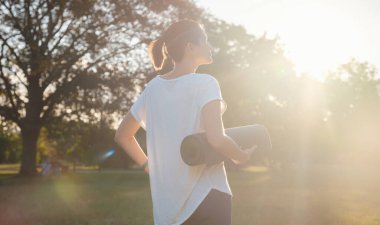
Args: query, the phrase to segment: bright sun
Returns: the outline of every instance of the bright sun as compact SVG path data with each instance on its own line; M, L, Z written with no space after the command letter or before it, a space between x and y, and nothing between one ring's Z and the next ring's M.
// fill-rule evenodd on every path
M369 57L377 58L375 51L371 50L375 47L374 42L380 34L380 30L376 32L377 22L377 14L371 13L377 7L364 4L358 0L353 1L335 0L304 1L298 0L277 1L251 0L237 0L233 1L221 0L216 6L214 1L210 0L199 0L207 9L216 15L227 20L246 27L248 32L254 35L259 36L265 32L269 38L278 35L285 51L287 55L295 65L296 69L298 73L306 73L319 80L323 80L328 71L336 68L340 65L349 61L350 58L354 57L360 60L368 60ZM236 7L236 13L231 13L231 7Z
M282 41L288 56L295 64L297 72L305 72L322 81L329 69L334 69L340 64L347 62L354 52L358 51L356 43L362 39L360 29L356 27L352 17L348 18L343 15L339 14L339 11L334 11L330 8L325 8L321 5L305 5L301 6L289 8L287 12L282 15L283 19L280 37Z

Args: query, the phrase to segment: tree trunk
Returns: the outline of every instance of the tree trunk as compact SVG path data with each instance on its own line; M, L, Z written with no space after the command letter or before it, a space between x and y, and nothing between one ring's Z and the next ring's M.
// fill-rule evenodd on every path
M21 120L20 126L23 146L23 149L21 161L21 167L19 173L20 176L30 176L37 175L36 165L37 147L37 143L42 123L40 116L42 110L43 104L42 88L39 85L39 75L34 75L29 77L27 90L28 90L29 101L26 103L25 110L25 118Z
M39 138L40 127L32 124L25 124L21 129L23 152L22 150L21 167L19 173L19 175L24 176L32 176L37 175L36 164L37 146L38 136Z

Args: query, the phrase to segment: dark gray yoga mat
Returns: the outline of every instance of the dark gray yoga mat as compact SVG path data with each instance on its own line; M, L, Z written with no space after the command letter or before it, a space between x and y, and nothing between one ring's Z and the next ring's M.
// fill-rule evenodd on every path
M180 150L181 152L181 156L184 162L189 165L192 166L203 164L210 165L230 160L229 158L219 153L212 148L209 144L207 140L205 131L200 133L198 133L186 136L182 141ZM257 145L258 147L255 151L270 151L272 148L272 146L269 134L267 130L264 126L257 124L252 124L254 125L249 125L230 128L225 128L225 133L230 137L240 146L244 149Z

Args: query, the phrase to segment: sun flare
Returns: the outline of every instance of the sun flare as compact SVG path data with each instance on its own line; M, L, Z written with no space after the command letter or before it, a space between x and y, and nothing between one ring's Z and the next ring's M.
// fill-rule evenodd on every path
M373 62L379 61L379 54L373 50L380 36L380 30L376 19L378 14L377 6L376 2L360 1L327 0L313 1L308 1L290 0L284 1L242 0L230 1L220 0L216 6L212 0L199 0L202 6L215 15L234 23L243 25L249 33L256 36L260 36L265 33L267 37L279 37L280 42L288 58L294 63L297 74L305 73L319 80L323 80L329 71L335 69L340 65L346 63L352 58ZM230 11L231 7L236 7L236 11Z
M353 22L347 24L347 18L337 12L319 6L307 6L295 8L289 11L285 17L283 32L287 34L283 39L285 47L290 58L294 61L297 71L307 73L318 79L323 79L329 69L333 69L350 58L355 49L355 43L361 40L359 28L355 27Z

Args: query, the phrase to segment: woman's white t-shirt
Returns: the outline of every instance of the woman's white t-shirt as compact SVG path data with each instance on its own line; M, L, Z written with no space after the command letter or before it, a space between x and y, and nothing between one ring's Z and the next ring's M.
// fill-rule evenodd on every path
M222 114L226 111L227 105L222 97L218 81L212 76L207 74L189 73L173 79L166 79L158 75L150 81L134 103L130 110L136 120L146 132L148 162L154 222L155 225L180 225L186 221L204 199L212 188L219 190L233 196L228 183L224 162L207 167L206 165L190 166L184 163L180 154L180 146L183 139L188 135L204 131L201 119L201 108L207 103L213 100L220 100L222 104Z

